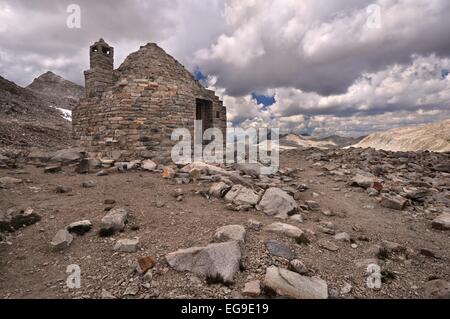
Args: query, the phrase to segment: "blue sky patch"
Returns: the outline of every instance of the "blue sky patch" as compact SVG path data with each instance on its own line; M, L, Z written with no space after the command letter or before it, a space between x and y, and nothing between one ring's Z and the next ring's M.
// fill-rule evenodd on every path
M256 100L258 104L262 104L265 106L263 107L268 107L274 104L276 100L275 101L275 96L259 95L253 92L252 94L252 98Z

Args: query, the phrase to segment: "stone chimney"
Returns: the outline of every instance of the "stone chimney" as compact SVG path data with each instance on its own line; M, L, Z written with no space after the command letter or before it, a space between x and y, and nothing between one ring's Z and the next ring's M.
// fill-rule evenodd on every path
M85 85L87 97L101 97L104 91L113 84L114 58L114 48L110 46L102 39L90 46L90 70L84 72L85 76Z

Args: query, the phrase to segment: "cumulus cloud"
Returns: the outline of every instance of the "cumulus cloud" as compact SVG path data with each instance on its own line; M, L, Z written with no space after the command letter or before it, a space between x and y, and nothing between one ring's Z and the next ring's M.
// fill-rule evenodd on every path
M449 0L272 0L268 1L250 0L130 0L125 2L120 0L45 0L39 1L13 0L0 0L0 75L23 85L29 84L35 77L49 69L77 83L83 84L83 70L88 68L88 46L101 37L115 47L116 68L127 55L147 42L156 42L192 71L198 69L207 76L209 85L224 100L231 125L254 126L278 126L287 131L304 132L321 135L332 134L359 135L396 126L441 120L448 117L450 107L449 80L444 70L449 70L450 42L448 38L450 6ZM81 29L70 29L66 27L67 7L71 2L81 6ZM269 107L258 103L252 92L275 97L275 103ZM368 11L368 5L379 9L379 17ZM369 23L375 19L380 25Z

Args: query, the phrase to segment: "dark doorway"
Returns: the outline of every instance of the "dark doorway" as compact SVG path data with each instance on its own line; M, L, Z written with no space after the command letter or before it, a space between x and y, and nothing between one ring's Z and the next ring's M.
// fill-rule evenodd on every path
M203 145L205 142L203 139L203 135L206 130L213 127L212 123L213 119L213 111L212 102L207 100L200 99L196 99L196 120L201 121L202 125L202 137Z

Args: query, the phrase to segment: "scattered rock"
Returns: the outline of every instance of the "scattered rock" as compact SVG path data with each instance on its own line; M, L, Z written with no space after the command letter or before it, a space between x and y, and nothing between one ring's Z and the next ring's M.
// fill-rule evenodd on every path
M254 220L251 219L247 221L246 226L247 228L252 230L257 231L261 230L263 225L262 224L261 222Z
M266 231L280 234L285 235L292 238L299 238L303 236L304 232L300 229L297 227L291 225L278 222L275 222L265 227L264 230Z
M450 230L450 213L444 213L432 221L432 226L434 229L441 230Z
M245 242L246 231L244 227L240 225L227 225L229 226L224 226L216 230L216 232L214 236L215 240L221 242L233 241L237 241L243 243Z
M294 259L290 261L289 266L290 270L291 270L302 275L306 275L310 272L309 271L302 261L298 259Z
M303 223L303 219L302 215L298 214L296 214L291 216L290 215L289 219L291 222L302 223Z
M142 162L141 167L143 169L149 171L153 171L157 169L157 164L151 160L146 160Z
M10 188L14 186L23 182L21 179L18 179L6 176L7 177L1 177L0 180L0 188Z
M279 214L284 215L288 215L298 209L298 206L294 198L281 189L279 188L269 188L264 194L259 204L260 209L267 215L272 216Z
M67 225L67 229L70 233L74 233L81 236L90 231L92 227L92 223L88 220L81 220L83 221L78 221L73 223L68 226Z
M173 179L175 177L176 173L174 169L170 167L167 166L163 168L162 177L166 179Z
M353 178L350 183L351 186L355 186L360 187L366 189L372 187L372 185L376 182L378 182L378 179L374 176L368 176L359 174L354 177Z
M219 198L223 198L230 189L231 187L225 183L223 182L219 182L214 184L213 184L209 190L209 194L213 197Z
M65 194L63 193L68 193L72 191L72 188L67 186L66 186L61 185L56 187L56 193Z
M331 242L328 241L324 239L320 240L317 243L320 247L330 251L335 252L339 250L339 247Z
M116 251L124 253L133 253L138 251L140 244L138 237L133 239L121 239L116 242L113 249Z
M44 168L44 173L49 173L53 174L54 173L58 173L62 171L62 167L58 165L49 165Z
M425 291L425 295L427 298L434 299L450 299L450 283L447 281L439 279L435 280L433 280L426 283L424 287Z
M242 294L245 296L254 297L259 297L261 294L261 288L259 279L254 281L252 281L245 284Z
M381 205L384 207L396 210L402 210L406 207L407 201L406 199L399 195L395 195L384 194L381 198Z
M125 224L127 220L128 214L126 210L122 208L115 208L110 210L106 216L102 218L101 223L101 235L108 236L106 235L111 235L118 231L123 231Z
M241 185L234 185L228 192L225 196L225 200L229 202L231 202L236 205L251 205L253 206L257 204L259 200L259 195L258 195L252 190Z
M343 287L342 287L340 291L341 295L345 295L350 293L351 292L353 288L351 284L347 283L345 283Z
M275 292L278 295L285 297L297 299L328 299L328 287L326 282L318 278L309 278L288 270L276 267L267 268L264 280L264 286Z
M73 240L73 236L69 233L67 229L63 229L58 231L54 237L51 242L51 244L53 248L58 250L63 249L69 247Z
M321 211L320 205L316 202L311 200L309 200L305 202L309 210L318 212Z
M241 254L239 244L235 241L225 243L211 244L206 247L194 247L186 249L182 249L166 255L166 259L171 267L179 271L189 271L195 274L203 276L213 282L218 282L229 283L233 281L234 276L239 269Z
M96 186L96 182L91 180L87 181L82 182L82 187L85 188L94 188Z
M108 291L104 289L102 289L101 298L104 299L117 299L113 294Z
M50 158L50 162L57 163L62 163L66 164L73 163L78 161L84 157L84 150L79 148L70 148L72 149L68 149L60 150L54 153L52 157Z
M41 220L41 216L35 212L32 208L28 208L25 210L18 211L9 210L4 213L0 211L0 231L9 232L13 232L20 229L20 228L29 226L35 224Z
M349 242L351 241L351 238L349 234L344 232L342 233L336 234L334 237L334 239L338 241Z
M289 246L285 245L285 244L275 240L269 240L265 242L266 247L268 251L271 255L284 258L288 260L290 260L294 259L295 255L294 254L289 247Z
M152 269L156 264L156 260L152 257L151 256L147 256L145 257L139 257L135 265L135 270L140 274L144 274L148 272L148 270Z

